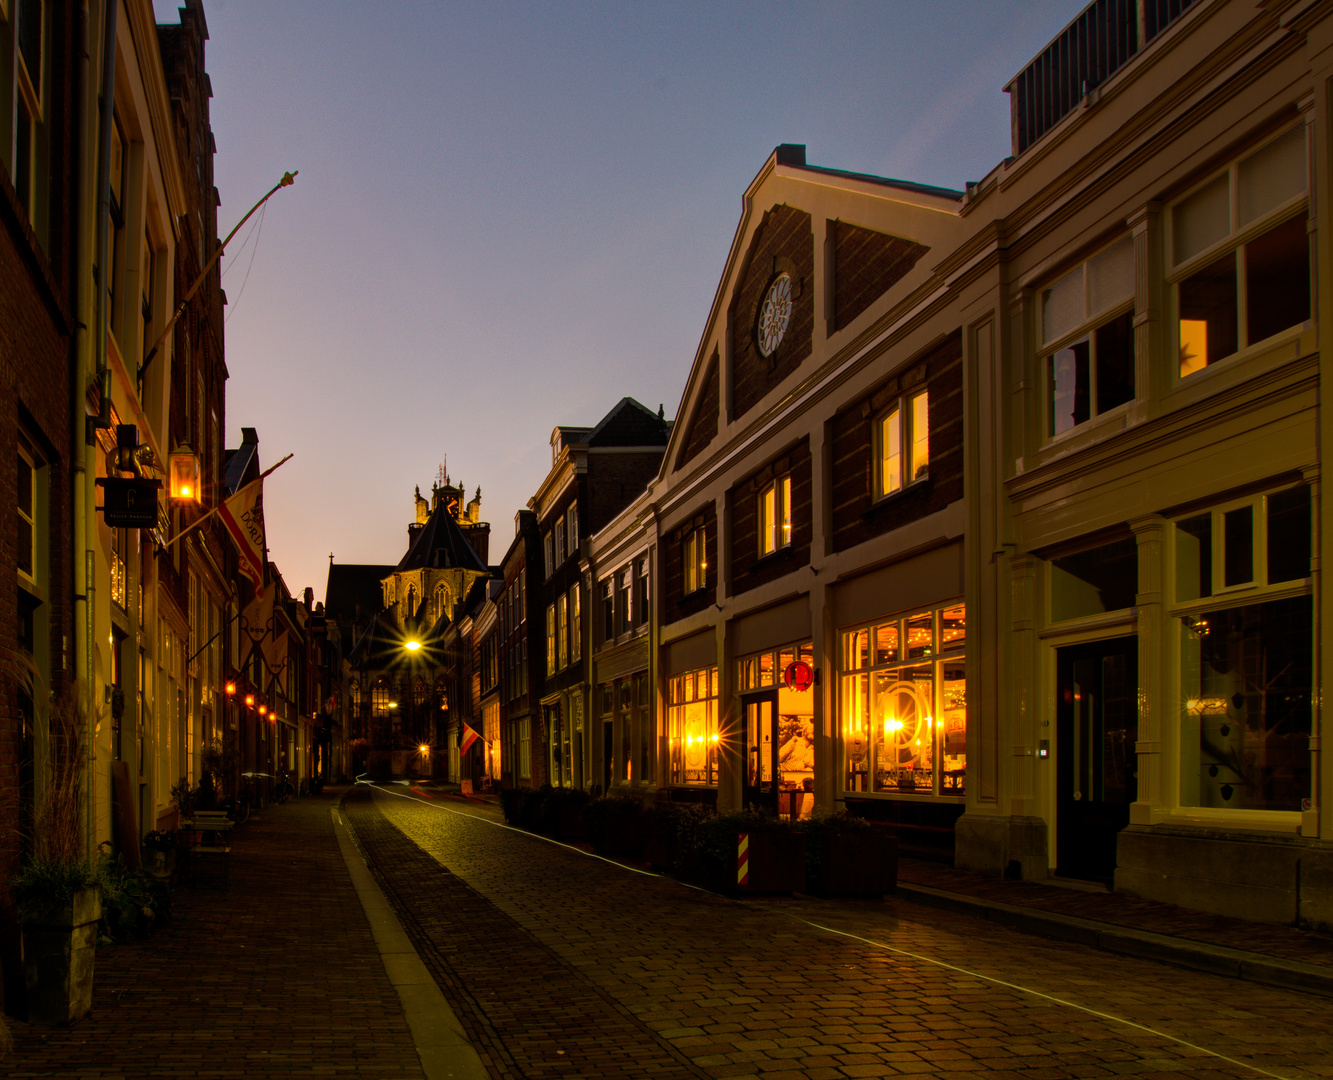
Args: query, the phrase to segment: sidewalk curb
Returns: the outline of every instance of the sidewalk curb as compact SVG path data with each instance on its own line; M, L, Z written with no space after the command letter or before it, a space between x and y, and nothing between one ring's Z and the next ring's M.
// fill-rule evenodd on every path
M353 884L364 909L387 974L397 993L427 1080L489 1080L490 1075L455 1015L417 953L372 875L342 814L340 798L337 806L329 807L335 834Z
M1224 976L1333 997L1333 970L1322 966L1288 960L1067 915L993 901L900 881L895 895L909 902L976 917L1035 936L1081 944L1113 953L1157 961Z

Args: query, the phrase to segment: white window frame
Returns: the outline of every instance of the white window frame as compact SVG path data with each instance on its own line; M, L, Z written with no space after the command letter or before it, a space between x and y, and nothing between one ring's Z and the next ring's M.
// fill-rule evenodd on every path
M929 479L929 386L924 386L917 390L906 392L892 402L876 416L873 429L875 488L877 500L889 498ZM896 443L898 451L896 468L890 471L885 453L894 437L887 430L896 417L897 423ZM924 407L926 434L923 455L919 449L921 441L915 432L918 400Z
M683 578L683 595L689 596L705 588L707 580L706 543L706 527L700 526L690 531L682 540Z
M791 491L792 487L791 473L787 473L770 481L761 489L756 498L756 530L758 538L758 553L761 558L775 553L792 545Z
M1303 118L1295 125L1289 125L1259 145L1236 157L1224 168L1212 174L1169 206L1165 231L1167 250L1166 282L1171 312L1172 341L1176 346L1169 353L1178 357L1180 322L1179 286L1198 272L1232 252L1236 254L1237 347L1235 352L1208 362L1202 367L1182 375L1179 362L1171 364L1172 381L1177 385L1207 369L1242 356L1265 339L1250 341L1248 321L1248 282L1246 252L1251 243L1304 212L1309 220L1310 165L1311 145L1310 133ZM1305 190L1274 206L1248 223L1240 223L1240 170L1242 165L1298 128L1304 129L1306 161ZM1176 258L1176 214L1189 200L1224 176L1228 177L1228 200L1229 226L1227 235L1179 262ZM1308 323L1313 318L1315 278L1312 267ZM1298 332L1304 327L1298 326L1277 333L1274 338Z

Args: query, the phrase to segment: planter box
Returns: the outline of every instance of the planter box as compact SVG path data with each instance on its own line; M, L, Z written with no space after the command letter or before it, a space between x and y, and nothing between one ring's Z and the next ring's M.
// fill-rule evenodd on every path
M29 1021L60 1025L72 1024L88 1013L91 1007L97 925L101 915L101 894L94 888L78 892L71 903L40 918L23 924L22 937Z
M811 852L812 862L808 891L818 895L833 896L882 896L896 887L898 839L875 829L852 832L828 832L810 841L817 848Z
M721 891L734 895L762 895L785 894L804 891L806 886L806 837L794 831L774 829L770 831L756 831L748 833L748 871L744 884L739 879L739 831L730 849L734 853L728 869L724 869L717 884Z

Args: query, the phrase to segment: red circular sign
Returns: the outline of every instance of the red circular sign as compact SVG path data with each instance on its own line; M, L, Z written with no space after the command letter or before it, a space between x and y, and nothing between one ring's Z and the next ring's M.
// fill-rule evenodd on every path
M784 683L790 689L801 691L808 690L814 683L814 671L810 664L803 661L794 661L787 666L784 672Z

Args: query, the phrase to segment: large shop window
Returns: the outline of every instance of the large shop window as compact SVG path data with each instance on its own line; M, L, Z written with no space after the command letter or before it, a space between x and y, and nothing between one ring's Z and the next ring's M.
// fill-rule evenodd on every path
M839 719L844 755L844 789L849 793L894 793L959 797L965 793L966 753L965 610L962 604L887 618L878 623L845 630L841 633Z
M1314 690L1311 491L1307 485L1298 485L1223 505L1174 523L1176 613L1180 627L1181 805L1226 809L1296 811L1309 808L1311 796L1311 737Z
M1237 162L1171 209L1171 274L1178 314L1179 377L1186 377L1249 346L1310 319L1310 254L1306 207L1308 164L1304 124L1297 125Z
M671 677L668 682L668 732L672 784L713 786L717 784L718 738L718 668L710 667Z
M1049 406L1049 436L1056 436L1135 398L1133 322L1134 272L1134 239L1128 235L1042 291L1042 341L1047 353L1044 360Z

